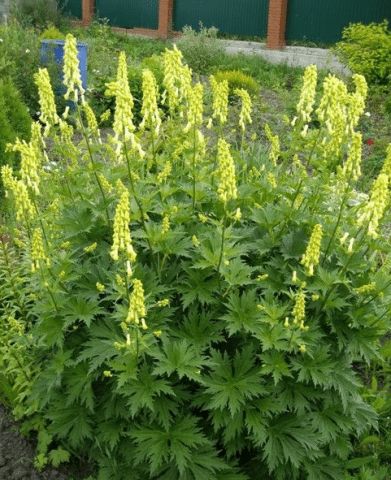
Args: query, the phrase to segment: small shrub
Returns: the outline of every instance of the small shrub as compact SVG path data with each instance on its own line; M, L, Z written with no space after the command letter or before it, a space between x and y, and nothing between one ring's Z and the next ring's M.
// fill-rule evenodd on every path
M53 25L49 25L42 33L39 38L41 40L63 40L65 39L65 35L61 32Z
M10 165L18 169L18 155L14 152L6 151L6 147L8 143L13 143L17 137L27 141L30 136L31 119L29 115L27 107L23 103L19 92L12 84L10 79L0 80L0 167L3 165ZM2 184L0 179L0 197L2 194Z
M59 28L66 24L66 18L63 16L56 0L20 0L12 2L11 15L14 16L23 27L34 27L42 29L48 24L52 24Z
M223 43L217 39L217 35L218 29L214 27L206 28L200 21L200 29L198 33L189 26L184 26L182 37L178 40L177 44L185 59L190 68L196 73L202 74L209 73L210 69L224 52Z
M374 23L365 26L361 23L351 24L343 30L342 34L343 42L337 42L336 51L344 60L353 72L363 74L369 84L391 84L391 35L388 26L388 21L386 20L378 24Z
M233 95L234 90L242 88L248 91L249 95L255 96L259 91L259 85L251 76L247 75L242 72L238 70L232 71L218 71L215 75L215 79L220 82L226 80L228 81L229 90L229 94Z

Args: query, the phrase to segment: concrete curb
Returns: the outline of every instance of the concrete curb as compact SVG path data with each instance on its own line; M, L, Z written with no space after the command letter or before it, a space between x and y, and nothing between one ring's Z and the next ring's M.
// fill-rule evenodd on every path
M290 46L282 50L268 50L265 43L240 41L221 40L224 44L226 53L233 54L242 53L248 55L259 55L269 62L274 64L285 63L289 66L305 67L314 64L320 69L328 69L331 73L346 76L352 75L350 69L339 62L336 56L326 49Z

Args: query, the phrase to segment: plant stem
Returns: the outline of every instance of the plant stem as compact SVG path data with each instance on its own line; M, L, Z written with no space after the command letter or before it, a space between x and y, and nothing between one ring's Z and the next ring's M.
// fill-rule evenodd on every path
M226 202L224 205L224 213L222 221L223 222L222 231L222 235L221 248L220 255L217 267L217 274L219 289L221 293L221 281L220 268L223 256L224 244L225 239L226 221L227 211L226 206Z

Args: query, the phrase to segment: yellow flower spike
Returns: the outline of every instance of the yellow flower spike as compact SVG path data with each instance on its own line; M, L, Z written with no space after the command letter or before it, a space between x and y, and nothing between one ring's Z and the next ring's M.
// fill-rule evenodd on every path
M103 372L103 375L106 377L111 377L113 376L111 371L107 371L107 370Z
M343 245L349 236L349 234L350 233L346 232L345 233L340 239L340 244Z
M158 307L163 307L168 306L170 302L167 298L157 302L156 305Z
M385 161L384 162L381 172L382 173L387 175L389 179L390 182L391 180L391 143L390 143L387 148L386 152L387 152Z
M31 142L27 144L25 141L20 141L18 137L13 145L9 144L7 146L7 150L15 151L21 153L21 167L20 172L22 180L25 184L33 190L36 195L40 194L39 188L40 178L38 171L41 166L41 156L37 151L37 147Z
M69 99L70 95L73 94L73 99L76 103L78 101L79 93L83 104L84 102L84 94L85 92L82 86L81 73L80 73L78 56L77 51L77 42L75 37L71 34L67 34L64 49L63 82L67 90L64 96L64 99Z
M296 269L294 272L293 270L292 279L292 283L296 283L297 281L297 274Z
M369 283L371 284L367 284L362 286L355 289L354 290L355 293L359 295L368 293L374 290L376 286L376 283L374 282Z
M28 190L26 186L22 180L16 180L12 175L12 168L7 165L1 167L1 173L3 182L6 192L6 196L9 196L9 192L12 192L15 205L16 209L16 217L18 221L22 221L27 219L34 218L36 213L32 203L29 197Z
M353 249L353 243L354 245L355 238L351 238L350 242L349 243L348 249L348 253L352 253Z
M102 187L106 193L112 193L114 188L109 182L106 178L101 172L98 177L102 186Z
M53 91L51 86L50 79L47 69L39 69L38 73L34 74L35 82L38 88L39 97L39 101L41 112L40 121L46 124L44 135L47 136L51 127L58 124L60 119L56 112L56 108Z
M365 107L365 102L367 95L368 88L364 75L354 74L352 77L354 82L356 86L356 90L353 94L349 95L348 122L348 129L352 134L354 131L354 129L357 125L360 117L364 111Z
M269 157L272 161L274 166L277 166L277 161L280 154L280 147L279 138L277 135L275 136L272 135L270 128L268 124L265 124L265 132L268 138L268 139L271 143L271 150L269 154Z
M333 75L329 75L325 80L323 84L323 95L319 107L316 111L319 121L326 124L328 132L328 136L325 140L323 148L323 155L325 159L334 157L340 154L342 145L346 142L349 131L348 124L348 105L350 98L344 83Z
M272 172L268 172L267 175L267 180L272 189L276 188L277 187L277 183L275 177Z
M286 317L284 323L284 327L289 327L290 323L289 325L289 317Z
M305 316L305 294L303 290L301 290L296 296L295 304L293 310L292 309L292 314L294 317L293 323L296 324L304 320Z
M315 294L311 296L311 300L314 301L320 300L318 299L320 298L319 295Z
M259 275L257 278L258 281L262 281L266 280L269 276L268 274L262 274L264 275Z
M141 320L142 324L142 328L147 329L144 318L147 314L144 301L144 291L143 286L141 281L137 279L133 279L133 290L130 296L129 303L129 307L128 314L126 319L126 323L134 322L138 325Z
M322 228L321 224L316 224L311 235L306 251L302 258L301 263L303 265L306 267L308 276L313 276L314 272L314 268L319 262L320 251L322 236Z
M219 171L220 182L217 193L221 201L225 203L230 199L237 199L237 192L235 172L235 165L229 151L229 144L225 140L220 138L218 141L218 153Z
M164 168L157 176L157 181L158 183L162 183L167 180L167 179L171 173L172 169L172 165L170 161L166 161L165 164Z
M354 132L351 139L349 151L347 159L342 171L345 178L348 179L351 175L352 181L357 181L361 174L361 170L360 165L361 161L362 141L362 137L360 132Z
M128 260L132 263L136 260L136 254L133 248L129 229L130 217L129 194L128 190L124 189L121 194L120 202L117 206L115 214L113 230L114 230L113 239L113 244L111 248L110 254L114 261L118 261L119 257L119 252L124 252Z
M162 103L164 103L168 94L168 102L170 113L172 116L179 106L181 102L188 98L187 97L192 83L192 73L188 66L183 66L182 61L182 53L177 48L175 44L173 50L167 49L163 55L164 67L164 76L163 85L165 89L162 99Z
M220 124L225 124L227 120L228 110L228 100L229 88L227 79L219 83L212 74L210 77L210 83L212 87L213 97L213 105L212 105L214 113L213 113L212 117L218 120Z
M98 127L98 123L96 119L95 115L93 111L87 102L83 102L83 109L85 113L87 121L88 130L93 134L100 138L100 132Z
M237 209L233 217L235 221L240 221L242 217L242 214L240 208L237 208Z
M169 214L168 216L167 214L163 217L162 226L161 234L164 236L170 229Z
M142 74L142 82L143 100L141 112L143 119L139 126L140 131L143 131L146 125L151 128L151 134L156 138L159 133L162 120L161 121L157 100L159 91L156 80L152 72L147 69L143 69Z
M306 353L306 345L301 345L299 348L300 352L305 353Z
M310 122L311 118L311 114L313 110L313 106L315 101L315 97L317 80L317 69L316 65L309 65L305 70L303 80L303 84L300 95L300 98L296 108L297 113L300 118L305 122Z
M246 89L234 89L234 93L240 97L242 101L242 105L241 110L239 116L239 125L244 133L245 130L245 122L252 123L251 113L252 111L252 104L250 96Z
M197 83L194 87L189 89L189 108L187 116L188 122L183 132L186 133L193 127L201 126L203 119L203 86L201 83Z
M209 222L207 221L209 220L208 217L202 214L198 214L199 220L203 223Z
M384 213L386 207L389 201L389 192L388 188L389 178L385 173L380 173L373 185L370 192L370 199L363 209L363 213L359 216L357 224L361 226L368 222L368 236L374 239L376 239L378 235L378 229L379 223Z
M194 245L194 246L198 247L200 244L200 243L196 235L193 235L192 238L191 238Z
M33 273L40 268L40 260L47 260L47 256L45 255L42 238L40 230L38 228L33 231L31 246L31 259L32 263L31 270Z
M129 86L127 74L126 56L124 52L120 52L116 81L106 84L107 89L105 93L106 96L114 96L116 100L116 105L113 124L114 136L113 140L117 145L115 152L119 164L124 158L123 149L126 142L131 141L131 150L137 151L142 158L145 154L134 134L135 127L132 120L133 116L132 109L134 105L133 98Z
M93 243L87 247L83 248L84 252L89 253L91 253L95 251L97 247L97 242L95 242Z
M106 287L102 284L98 282L96 283L96 287L99 292L103 292L105 288Z

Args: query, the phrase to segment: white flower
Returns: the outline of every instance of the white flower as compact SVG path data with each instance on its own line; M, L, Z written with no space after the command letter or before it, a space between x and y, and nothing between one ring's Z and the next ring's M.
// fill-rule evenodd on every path
M370 112L365 112L365 114L368 118L369 117L371 116Z
M0 38L0 42L3 42L3 39Z
M30 50L28 49L27 48L25 52L27 53L30 53Z

